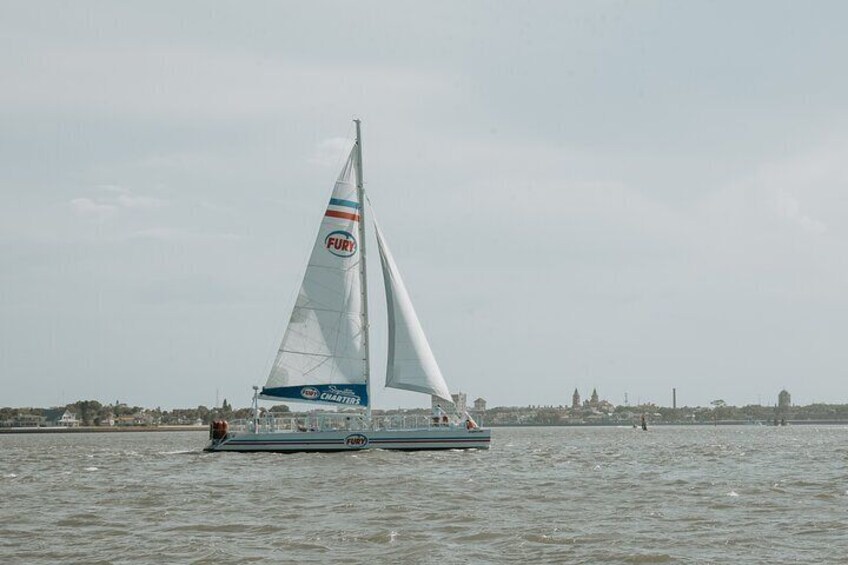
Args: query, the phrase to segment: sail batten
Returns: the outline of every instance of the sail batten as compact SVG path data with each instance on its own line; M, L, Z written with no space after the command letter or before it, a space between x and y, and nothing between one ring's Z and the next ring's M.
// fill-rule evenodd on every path
M322 221L291 317L268 378L260 396L266 399L281 399L336 404L368 406L367 369L362 292L364 282L361 267L362 258L360 229L361 211L356 163L358 148L355 144L337 180Z
M383 235L375 219L374 223L384 278L387 306L389 336L386 381L387 387L434 395L450 402L451 398L449 390L422 328L396 264Z

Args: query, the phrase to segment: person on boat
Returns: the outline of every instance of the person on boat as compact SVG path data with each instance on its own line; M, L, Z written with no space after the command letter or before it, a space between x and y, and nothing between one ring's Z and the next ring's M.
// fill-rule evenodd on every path
M466 429L469 430L475 429L479 426L477 424L467 411L466 411L464 415Z
M436 426L445 425L447 424L447 416L443 410L442 410L441 406L437 404L433 408L432 420L432 424Z

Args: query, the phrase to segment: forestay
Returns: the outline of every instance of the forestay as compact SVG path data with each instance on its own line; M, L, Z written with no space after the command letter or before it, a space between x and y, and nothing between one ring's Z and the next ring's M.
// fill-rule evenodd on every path
M374 223L383 272L387 302L389 336L386 387L413 391L437 396L450 402L451 398L450 393L421 326L395 262L375 218Z
M283 399L357 406L367 406L365 326L361 291L363 283L359 263L361 259L358 224L361 219L361 203L357 195L357 174L355 163L358 146L354 147L336 183L320 228L291 317L266 384L260 395L266 399Z

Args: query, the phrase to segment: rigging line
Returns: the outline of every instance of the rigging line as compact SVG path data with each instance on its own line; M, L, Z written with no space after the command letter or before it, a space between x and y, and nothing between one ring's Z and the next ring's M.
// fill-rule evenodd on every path
M339 311L335 326L335 342L333 345L333 351L338 352L343 333L342 329L344 321L345 312ZM352 278L349 278L345 290L345 306L349 306L350 302L350 297L355 296L352 291L356 280ZM340 369L339 368L337 363L333 370L334 374L336 369ZM360 302L360 309L362 308L362 304ZM358 281L361 285L363 281ZM346 346L343 350L347 350ZM346 335L349 332L345 331Z
M286 353L292 353L309 357L317 357L321 360L317 364L307 369L302 369L298 367L289 367L288 370L303 376L310 375L316 371L336 357L330 356L322 356L316 353L302 353L295 351L290 351ZM293 387L298 385L289 385ZM321 382L316 384L322 384Z
M319 370L323 365L329 362L331 358L327 358L322 360L316 365L304 371L299 372L304 376L311 375L315 372ZM314 383L317 384L328 384L326 383ZM328 379L331 380L333 379Z
M341 269L337 266L329 266L310 264L306 267L309 269L312 269L316 271L331 272L331 273L340 272L347 272L348 269ZM316 281L312 284L323 284ZM358 265L358 262L355 264ZM305 275L304 278L305 281Z
M351 267L341 268L334 266L324 265L309 263L307 267L318 270L341 271L346 272L354 268L358 268L360 261L357 261L350 266Z
M360 356L354 356L350 353L342 355L329 355L318 353L288 351L285 352L294 355L299 355L305 357L314 357L324 359L336 359L349 361L352 360L361 360Z
M314 265L308 265L307 269L320 270L324 272L337 273L345 273L348 271L340 269L336 266L328 267L330 266ZM320 286L322 288L336 294L341 294L335 290L329 286L328 287L329 283L324 283L320 282L320 279L316 281L313 276L310 278L311 283L316 286ZM304 275L303 280L306 281L306 275Z
M339 310L328 308L320 308L309 306L298 306L293 309L296 310L305 310L319 312L323 312L345 314L345 313L352 314L357 314L349 310Z
M293 313L300 313L300 323L307 323L311 320L320 324L320 320L316 319L322 316L326 321L326 315L336 315L352 317L360 314L358 311L350 309L349 305L347 303L343 309L333 308L303 307L299 307L294 310ZM318 313L315 318L311 318L306 312L314 312Z
M316 353L313 353L298 351L283 349L278 350L282 353L288 353L298 355L325 358L332 358L337 357L334 355L328 355Z
M310 295L303 295L305 300L301 305L296 304L295 308L307 309L315 307L326 307L344 299L347 296L337 291L326 283L321 283L311 279L310 284L315 288L332 295L321 300Z

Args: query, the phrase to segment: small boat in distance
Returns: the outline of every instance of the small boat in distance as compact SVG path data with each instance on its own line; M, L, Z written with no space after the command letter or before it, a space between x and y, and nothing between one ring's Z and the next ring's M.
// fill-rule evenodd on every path
M393 257L377 222L373 221L383 273L388 313L388 354L385 386L418 392L443 400L432 417L398 416L372 417L365 231L366 203L362 170L362 145L360 122L356 119L356 141L336 182L317 237L292 314L265 386L254 388L253 419L230 424L224 421L213 422L206 451L258 452L351 451L372 448L406 450L489 448L492 431L479 427L468 414L449 414L441 408L452 406L451 395L423 331ZM315 413L305 418L259 417L258 399L291 401L365 409L361 411Z

